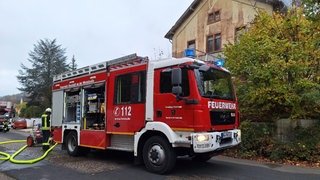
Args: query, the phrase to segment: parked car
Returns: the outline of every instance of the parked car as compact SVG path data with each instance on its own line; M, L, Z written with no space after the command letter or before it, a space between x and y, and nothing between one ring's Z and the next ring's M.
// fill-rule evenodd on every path
M27 123L26 119L22 118L15 118L17 119L13 119L13 124L12 126L14 129L19 128L25 128L23 129L27 128Z

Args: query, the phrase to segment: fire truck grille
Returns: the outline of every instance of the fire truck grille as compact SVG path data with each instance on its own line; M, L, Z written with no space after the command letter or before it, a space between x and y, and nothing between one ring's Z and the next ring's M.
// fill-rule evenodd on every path
M212 125L227 125L234 124L235 122L235 112L233 111L210 111L211 126Z

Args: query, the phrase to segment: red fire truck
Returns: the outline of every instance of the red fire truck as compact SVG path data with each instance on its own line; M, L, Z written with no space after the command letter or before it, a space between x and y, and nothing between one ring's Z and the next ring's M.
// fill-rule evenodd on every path
M12 112L13 108L12 102L8 101L0 101L0 130L3 130L5 125L4 123L8 123L9 129L11 126L11 122L9 122L9 118L10 120L12 116Z
M230 74L227 70L219 66L219 60L207 62L187 57L181 58L171 58L159 60L150 60L146 57L141 57L133 54L116 59L92 65L55 76L53 82L52 127L54 131L54 140L62 144L70 156L78 156L91 148L98 149L106 149L133 152L135 159L144 164L149 171L160 174L169 172L175 166L176 156L189 156L195 160L202 161L207 161L214 155L225 149L238 145L241 140L241 133L239 129L239 117L237 101Z

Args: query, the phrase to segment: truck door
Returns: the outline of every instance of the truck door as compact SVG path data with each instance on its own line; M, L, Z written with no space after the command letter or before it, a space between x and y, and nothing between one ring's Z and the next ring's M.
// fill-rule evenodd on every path
M190 90L190 84L191 82L189 76L190 71L186 69L182 69L182 82L181 86L182 90L181 99L177 101L176 96L172 93L171 74L172 73L171 69L164 69L160 70L156 70L155 74L154 91L154 117L156 121L161 121L166 123L174 129L179 130L193 130L193 110L194 106L182 99L191 99L192 93Z
M108 93L109 100L107 110L108 114L107 121L107 133L116 134L132 134L137 131L138 131L144 126L145 112L145 105L146 73L143 69L143 71L127 72L117 73L115 72L110 74L110 87Z

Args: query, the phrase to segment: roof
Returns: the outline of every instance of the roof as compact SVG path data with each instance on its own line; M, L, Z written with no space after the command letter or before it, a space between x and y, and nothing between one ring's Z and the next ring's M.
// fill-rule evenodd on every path
M175 65L181 64L189 62L199 62L203 63L203 62L192 58L186 57L182 57L184 58L169 58L157 60L150 61L151 64L153 64L154 69L164 68L165 67L169 67Z
M195 10L198 6L203 0L194 0L192 3L182 15L177 21L173 27L169 30L165 36L165 38L169 39L173 39L172 38L176 31L190 16Z
M168 31L164 37L168 39L172 39L172 38L177 30L192 14L199 5L203 0L194 0L184 13L182 15L176 22L172 28ZM256 0L256 1L268 4L274 5L275 1L276 2L278 1L270 0Z

